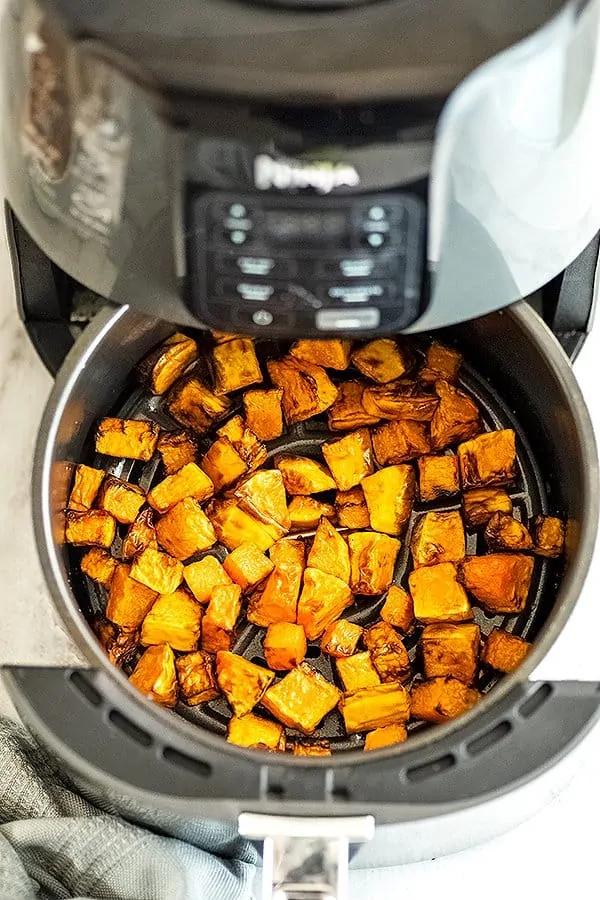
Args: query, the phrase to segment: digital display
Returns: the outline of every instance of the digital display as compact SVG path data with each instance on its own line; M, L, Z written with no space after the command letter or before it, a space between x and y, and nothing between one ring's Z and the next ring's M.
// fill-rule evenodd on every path
M309 211L287 210L268 210L265 214L265 225L267 233L272 239L279 242L314 243L339 240L345 236L347 231L347 217L343 211Z

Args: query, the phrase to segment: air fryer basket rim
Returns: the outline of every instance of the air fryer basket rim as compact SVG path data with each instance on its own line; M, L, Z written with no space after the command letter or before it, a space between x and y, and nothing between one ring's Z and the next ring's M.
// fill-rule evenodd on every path
M49 397L39 430L34 460L32 492L32 508L37 549L53 602L70 635L88 660L91 668L98 669L111 681L115 692L124 691L138 707L147 727L155 723L158 730L169 730L172 738L181 737L230 755L248 758L249 752L258 763L268 755L254 750L250 751L224 742L222 737L202 729L145 698L130 684L125 675L109 662L83 614L61 570L59 547L53 533L53 512L50 492L54 450L67 404L82 372L90 365L95 353L121 319L127 317L131 332L144 330L150 322L157 333L156 342L173 332L173 326L168 323L158 323L126 307L107 307L99 313L76 343L63 364ZM479 714L490 709L526 680L547 653L562 630L577 601L587 573L596 539L599 511L598 462L593 428L585 402L569 361L557 340L538 315L526 302L522 301L492 316L508 316L536 347L550 368L568 406L582 455L581 472L586 500L582 512L577 549L560 585L561 601L555 605L526 660L516 672L506 676L469 712L458 719L417 734L407 743L379 751L387 756L399 756L407 749L413 751L430 747L438 739L468 727ZM365 763L370 755L359 751L348 751L325 759L296 757L289 754L282 755L281 762L286 765L306 766L325 765L329 767Z

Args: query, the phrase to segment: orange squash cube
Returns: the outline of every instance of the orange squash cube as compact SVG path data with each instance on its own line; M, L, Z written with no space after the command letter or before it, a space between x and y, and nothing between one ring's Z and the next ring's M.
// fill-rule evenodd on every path
M412 366L412 357L408 352L400 348L394 339L388 338L382 338L370 342L356 350L352 354L352 361L355 367L364 375L379 383L387 383L403 376Z
M98 493L97 502L98 506L106 511L122 524L130 524L134 522L146 498L144 491L138 486L111 475L107 475Z
M511 513L513 508L511 499L504 489L498 488L480 488L465 492L462 501L462 509L464 521L468 527L477 528L485 526L496 512Z
M159 426L153 422L142 420L130 420L108 417L100 420L97 426L95 440L95 448L98 453L119 458L137 459L148 462L154 453L160 432Z
M242 747L253 747L278 752L285 750L285 731L281 725L263 718L252 713L249 713L242 717L233 716L230 720L228 726L227 741Z
M236 584L218 585L213 589L209 603L206 612L205 622L215 624L224 630L230 632L234 629L241 610L241 588Z
M374 666L369 651L356 653L348 657L340 657L335 660L336 671L347 695L360 690L381 684L381 679Z
M277 469L257 471L246 478L236 487L234 494L241 508L257 519L278 532L278 537L282 537L289 530L291 525L282 473Z
M532 529L534 537L534 552L538 555L553 558L560 556L564 548L565 536L565 525L559 518L541 515L535 518L532 524Z
M367 413L380 419L403 420L418 422L431 422L439 403L438 397L430 394L415 394L415 382L397 381L384 385L365 388L362 399L363 405Z
M463 489L479 487L502 485L513 481L517 475L516 458L515 433L511 428L482 434L475 438L459 445L458 450L459 464Z
M75 546L95 546L103 548L110 548L116 536L116 521L111 515L103 510L90 509L84 512L79 512L72 510L65 510L65 541Z
M336 440L324 443L322 447L322 453L339 490L347 490L359 484L363 478L373 472L374 468L373 457L370 434L367 429L360 429Z
M402 588L392 584L389 588L385 602L380 613L382 620L406 634L411 631L414 623L414 607L412 598L409 593Z
M350 363L350 354L351 342L347 340L338 340L302 339L294 343L290 349L290 355L301 360L320 366L340 371L347 369Z
M156 532L159 543L171 555L183 561L198 552L209 549L215 543L217 538L213 526L201 507L199 502L191 497L187 497L175 505L163 516L159 520L156 526Z
M487 638L482 653L482 662L496 670L505 673L513 672L520 666L526 657L531 647L529 642L517 636L499 629L493 629Z
M371 528L375 531L391 535L401 535L405 530L412 512L416 490L416 482L414 470L410 465L395 465L381 469L363 479L361 483L369 513Z
M157 443L157 450L160 456L167 475L172 475L179 471L185 465L191 462L195 462L198 448L192 437L186 431L180 430L179 431L167 432L162 434Z
M411 541L411 548L414 567L428 566L446 562L458 563L463 560L466 554L465 534L461 516L457 510L449 512L429 512L421 517L414 528Z
M503 512L496 512L490 519L485 530L485 538L487 546L491 550L505 551L529 550L533 549L533 541L526 527L511 515Z
M218 493L235 482L248 471L248 467L228 437L219 437L202 457L200 465L202 470L211 481L214 486L214 492Z
M292 749L292 755L297 756L307 757L316 756L320 757L327 756L332 756L329 741L325 740L321 740L319 741L311 741L313 742L299 741L294 743Z
M413 686L410 701L412 718L428 722L441 724L462 715L474 706L481 698L479 691L450 676L431 679Z
M369 527L370 521L368 509L362 487L359 485L347 491L337 491L335 499L335 507L337 511L338 522L340 526L352 529L363 529Z
M138 644L139 635L137 629L126 629L118 627L99 615L92 623L92 628L111 663L121 669L126 665L131 664L138 654L139 642Z
M340 579L319 570L307 567L304 572L304 581L297 608L297 623L304 627L308 640L313 640L320 636L328 625L337 619L346 608L352 604L353 596L347 584Z
M347 583L350 579L350 566L349 551L347 543L326 518L322 518L316 531L313 543L308 556L307 562L308 566L334 576Z
M174 474L168 476L152 488L148 494L148 501L152 507L160 513L164 513L181 501L189 497L199 501L205 500L212 496L214 492L213 482L197 464L192 462L187 464Z
M363 632L363 628L359 625L351 622L345 619L339 619L327 627L321 639L321 650L325 653L336 658L342 658L351 656L355 653L358 642Z
M381 727L367 733L365 737L364 751L371 751L379 749L384 747L404 742L407 738L407 731L405 726L401 724L397 725L390 725Z
M368 731L394 724L402 724L408 720L410 713L410 700L407 690L400 684L392 682L366 688L353 693L344 695L340 703L340 710L343 715L346 731L350 734Z
M105 471L94 468L82 464L76 466L68 504L69 509L82 512L92 507L105 476Z
M380 622L363 631L363 641L370 653L372 662L380 677L382 682L396 681L403 682L409 679L411 675L411 666L408 654L402 640L390 625L385 622Z
M208 507L208 514L218 540L230 550L234 550L242 544L255 544L261 550L268 550L281 535L281 530L272 526L259 521L239 507L237 500L233 498L228 500L214 501Z
M434 340L427 350L424 363L419 372L419 380L427 384L432 384L439 380L444 380L448 382L453 382L457 380L460 367L463 361L462 355L457 351Z
M275 456L275 465L282 475L285 489L292 496L299 495L303 496L335 489L336 483L323 464L309 458L289 456Z
M238 546L224 560L223 567L232 580L238 584L244 592L253 588L266 578L274 568L273 562L254 544L246 543Z
M263 381L262 375L259 363L257 358L253 340L248 338L236 338L229 341L216 345L213 349L212 353L215 376L215 390L217 394L226 394Z
M369 532L356 532L348 535L348 541L350 552L351 575L350 584L351 589L354 593L366 595L376 595L389 588L393 579L396 560L400 547L400 541L386 535Z
M533 558L518 554L495 553L482 556L468 556L461 565L460 572L461 581L470 593L492 614L504 613L511 614L522 612L526 607L534 564Z
M417 460L419 475L419 492L421 500L427 502L436 500L442 497L451 496L459 492L460 488L458 458L453 455L424 455Z
M144 358L137 368L138 379L154 394L163 395L198 357L198 349L195 341L182 333L175 333Z
M231 401L225 396L220 396L216 394L196 376L192 374L181 379L172 387L167 396L166 405L169 413L180 425L202 435L207 431L218 421L227 415L231 406Z
M214 588L219 585L231 585L232 580L216 557L209 555L198 561L185 566L183 573L184 580L197 601L202 604L207 604Z
M274 673L239 656L228 651L218 651L216 658L217 680L220 687L236 716L242 716L251 711L257 704L275 677Z
M472 684L477 674L479 658L480 630L477 624L457 624L441 623L425 626L421 636L421 647L426 679L444 676L451 676L467 684Z
M468 439L481 432L482 426L477 405L466 394L445 381L436 381L435 390L439 399L439 403L431 420L430 432L432 449L441 450L451 445Z
M299 665L305 658L307 647L306 635L301 625L284 622L280 622L269 625L263 642L263 648L266 661L269 667L276 671L285 671L290 670Z
M158 550L158 545L154 523L155 512L150 508L146 507L139 512L134 521L130 526L123 541L121 549L121 558L124 560L130 560L147 548Z
M452 622L460 622L472 619L472 610L466 592L457 579L457 568L453 563L447 562L414 570L409 576L409 588L413 599L415 616L421 623Z
M339 385L337 398L328 411L328 423L330 431L351 431L375 424L380 421L380 416L375 416L366 411L363 405L363 396L366 388L363 383L355 381L348 381Z
M83 556L80 565L82 572L90 578L105 587L109 587L118 561L112 557L110 553L103 549L99 548L93 547Z
M265 463L267 456L267 448L249 428L239 414L231 418L217 430L217 436L228 438L241 458L246 464L248 471L253 471Z
M200 637L202 614L202 607L182 588L168 594L162 594L158 597L145 617L142 624L140 640L143 645L152 645L166 643L175 650L188 652L196 650Z
M336 387L331 381L324 368L288 355L284 359L267 361L267 369L274 385L283 390L282 406L286 422L291 425L318 415L326 410L334 403L338 392Z
M331 505L323 502L311 497L303 496L294 496L288 507L288 511L291 531L310 531L316 529L322 516L333 521L336 517L336 509Z
M338 703L341 695L339 690L315 670L303 662L289 673L278 683L269 688L263 696L262 703L271 714L285 725L307 734L312 734L320 722Z
M138 628L155 601L158 594L134 579L130 577L131 566L124 564L120 564L116 567L111 581L107 605L105 613L107 619L120 627L130 629Z
M384 466L402 463L428 453L430 449L430 441L424 424L419 422L398 420L385 423L374 429L372 433L373 449L376 461L380 466Z
M261 441L271 441L281 436L283 432L283 424L282 401L283 391L278 388L264 390L254 390L246 392L243 397L243 401L247 426Z
M214 661L211 655L203 651L196 651L177 657L176 662L176 670L180 689L181 699L189 706L196 706L207 703L219 696L214 667Z
M130 576L159 594L172 594L179 586L183 578L183 563L167 554L148 547L135 557L130 570Z
M270 558L275 567L267 579L263 592L251 597L247 612L248 620L256 625L264 627L280 622L296 623L298 599L305 566L305 553L303 541L284 539L274 544L269 551Z
M129 680L140 692L161 705L168 707L175 707L178 697L178 684L173 651L167 643L149 647L144 653L137 664Z

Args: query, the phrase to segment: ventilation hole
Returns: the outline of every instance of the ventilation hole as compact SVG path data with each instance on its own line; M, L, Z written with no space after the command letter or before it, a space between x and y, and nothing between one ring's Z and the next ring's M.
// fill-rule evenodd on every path
M321 651L320 646L312 645L307 648L306 657L313 659L317 658L321 655Z
M528 698L519 708L519 712L523 718L528 718L535 714L544 703L548 700L552 693L552 686L546 682L538 688L533 695Z
M350 802L350 792L348 788L344 786L335 786L331 791L331 798L340 802Z
M111 709L108 717L110 721L117 728L133 740L143 746L147 747L151 746L153 742L150 735L116 710Z
M267 787L266 795L268 799L276 800L281 799L285 796L285 788L280 784L272 784Z
M90 682L78 671L75 671L70 674L70 681L79 693L93 706L98 707L102 705L103 700L102 696Z
M162 756L165 760L185 770L206 778L211 776L212 772L212 768L207 762L192 758L170 747L164 747Z
M406 775L408 780L414 782L420 782L439 775L455 766L456 762L455 757L451 754L447 754L428 763L408 769Z
M510 721L504 720L485 733L467 744L467 750L470 755L475 756L483 752L497 743L509 734L513 730Z

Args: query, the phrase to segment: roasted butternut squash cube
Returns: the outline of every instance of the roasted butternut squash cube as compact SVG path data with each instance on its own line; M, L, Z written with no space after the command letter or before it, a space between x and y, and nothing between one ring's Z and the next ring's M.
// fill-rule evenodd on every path
M190 497L200 501L206 500L214 494L213 482L197 464L192 462L187 464L174 474L168 476L149 491L147 499L151 506L160 513L164 513L184 499Z
M457 579L457 567L452 563L447 562L414 570L409 576L409 587L413 600L416 619L425 624L440 622L461 622L470 620L473 616L471 607L466 592Z
M331 505L323 502L311 497L303 496L294 496L288 507L288 514L290 518L290 527L292 531L311 531L316 529L321 518L324 517L330 520L335 520L336 516L336 509Z
M243 337L243 335L215 330L211 330L211 336L216 344L226 343L225 342Z
M121 627L129 629L138 629L157 597L157 593L129 576L132 568L126 564L120 564L116 567L111 581L107 605L105 613L107 619Z
M369 652L365 651L348 656L336 658L335 662L336 670L347 695L363 689L381 684L381 679L374 666Z
M269 625L263 643L263 649L266 661L269 667L276 671L285 671L290 670L299 665L305 659L307 644L304 628L300 625L284 622L280 622Z
M241 416L235 415L216 431L218 436L228 438L241 458L246 464L248 471L253 471L265 463L267 456L267 448L246 424Z
M274 673L239 656L228 651L218 651L216 658L217 679L220 688L233 710L235 716L242 716L251 711L258 703L266 690L274 680Z
M447 562L457 563L464 559L466 552L465 534L460 512L456 511L449 512L430 512L423 515L417 523L413 531L411 542L411 548L414 567L429 566Z
M253 588L266 578L274 568L274 564L256 545L249 543L244 543L235 548L224 560L223 567L232 580L239 585L244 592Z
M359 485L347 491L339 491L336 493L335 504L339 526L351 529L363 529L369 527L370 521L368 509L362 487Z
M430 432L432 449L440 450L458 442L467 440L483 430L477 405L462 391L445 381L436 381L435 390L439 399L439 403L431 420Z
M131 664L138 654L139 644L139 634L137 630L120 628L102 617L98 617L92 624L93 629L110 662L119 668Z
M294 496L299 495L303 496L335 489L336 483L323 464L309 458L293 456L275 456L275 465L282 475L285 488L288 494Z
M400 547L400 541L386 535L369 532L356 532L349 535L348 540L350 552L351 573L350 588L355 593L366 595L373 595L381 593L391 585L393 579L396 560Z
M219 585L214 588L205 615L202 631L202 649L215 653L221 650L230 650L233 644L233 632L241 610L241 588L235 584L230 585Z
M473 528L485 526L496 512L511 513L513 508L512 501L504 489L498 488L480 488L465 492L462 501L463 518L467 526Z
M171 417L183 426L199 434L203 434L207 431L218 421L227 415L231 406L231 401L225 396L215 394L197 375L191 374L178 381L171 389L167 395L166 402L167 409Z
M392 584L389 588L385 602L380 613L382 620L406 634L411 631L414 623L414 607L412 598L409 593L402 588Z
M326 757L332 756L329 741L323 740L310 742L302 741L295 742L293 745L292 752L294 756L311 757L311 756Z
M69 509L77 511L84 511L92 507L105 476L105 471L94 468L82 464L76 466L68 504Z
M219 585L231 585L232 580L216 557L209 555L196 562L190 564L184 567L183 577L188 587L198 602L202 604L208 603L213 589Z
M410 699L407 691L401 684L390 682L359 690L351 694L345 694L340 703L340 710L344 719L346 731L350 734L372 730L390 725L402 724L408 720L410 713Z
M234 632L226 630L211 622L203 623L201 644L203 651L214 654L220 651L230 651L234 644Z
M391 535L402 535L408 524L414 504L416 489L416 481L414 469L409 465L393 465L379 470L363 479L361 483L369 513L371 529Z
M211 655L203 651L196 651L177 657L176 662L176 669L180 690L181 699L189 706L196 706L208 703L219 696L219 691L217 685L214 668L214 662Z
M350 657L355 653L358 642L363 632L363 628L359 625L351 622L345 619L339 619L327 627L321 639L321 650L325 653L336 658Z
M254 624L264 627L280 622L296 623L297 604L305 566L305 549L301 540L289 540L283 539L274 544L268 552L275 568L268 578L262 592L251 597L247 612L248 620Z
M138 377L143 385L156 395L163 395L198 357L198 349L195 341L182 333L175 333L144 358L137 368Z
M404 742L407 738L407 731L405 725L390 725L381 727L367 733L365 737L364 750L369 751L380 749L384 747Z
M232 717L228 723L227 741L242 747L259 747L275 751L285 751L285 733L283 727L279 724L260 717L251 712L242 717Z
M317 416L327 410L335 401L338 391L323 367L289 356L279 360L272 360L266 363L268 371L274 386L283 389L282 406L286 422L292 424Z
M431 679L413 686L411 693L411 717L428 722L441 724L465 713L475 705L481 698L479 691L450 676L445 676Z
M457 380L460 367L463 361L462 355L457 351L434 340L427 350L424 363L419 372L419 381L426 383L434 383L439 380L444 380L448 382L453 382Z
M323 455L339 490L347 490L359 484L363 478L373 472L374 468L371 438L368 429L360 429L341 438L322 444Z
M145 617L142 624L140 640L142 644L147 646L156 644L167 643L175 650L189 652L197 649L200 638L203 609L184 589L179 589L169 594L162 594L158 597Z
M183 578L183 564L166 553L148 547L135 557L130 573L131 577L160 594L172 594L179 586Z
M110 514L103 510L92 509L84 512L79 512L72 510L65 510L65 541L75 546L84 546L88 545L109 548L113 543L116 533L116 521Z
M279 531L280 538L289 530L291 525L282 473L277 469L271 470L261 470L250 475L241 482L235 490L234 495L239 502L240 507L260 521Z
M478 668L480 636L479 626L473 623L456 625L447 623L426 625L421 636L421 647L426 679L444 676L451 676L469 685L474 681Z
M219 437L210 447L201 460L200 465L202 470L210 479L214 487L214 492L218 493L233 484L248 471L248 467L231 442L228 437Z
M154 422L142 420L131 420L108 417L100 420L97 426L95 440L95 448L98 453L110 456L149 461L153 456L160 433L159 426Z
M156 532L159 543L167 552L178 559L184 561L196 553L210 548L217 540L215 530L197 500L191 497L187 497L171 508L157 523Z
M327 519L323 517L317 528L312 546L309 553L307 561L308 566L334 576L349 584L350 578L350 565L348 545L344 539Z
M328 424L331 431L348 431L375 424L380 421L380 417L372 415L366 411L363 405L363 396L365 389L365 385L356 381L348 381L339 385L337 398L328 411Z
M144 508L139 512L134 521L130 526L123 541L121 549L121 558L124 560L130 560L147 548L158 550L158 545L154 523L155 512L150 508Z
M309 339L303 339L294 343L289 351L291 356L316 365L340 371L347 369L350 363L350 355L351 341L334 339L329 340Z
M302 591L298 602L297 615L297 623L303 626L309 640L313 640L320 636L328 625L337 619L346 608L352 604L353 597L347 583L336 577L316 569L307 567L305 571Z
M363 631L363 641L370 653L372 662L380 677L382 682L396 681L403 682L409 679L411 675L411 666L408 654L402 640L390 625L385 622L380 622Z
M243 402L247 427L262 441L271 441L281 436L283 432L283 422L282 403L283 391L279 388L264 390L254 390L246 392L243 397Z
M494 669L506 673L513 672L520 666L526 657L531 647L531 643L517 636L499 629L493 629L488 636L482 652L482 662Z
M438 397L430 394L415 394L415 386L413 382L398 381L385 385L374 387L367 387L363 393L362 402L366 412L381 419L402 420L408 420L418 422L431 422L439 403Z
M412 421L397 420L386 423L374 429L372 433L372 443L376 461L381 466L402 463L428 453L430 449L429 438L424 424Z
M339 690L315 670L303 662L289 673L278 683L269 688L263 696L262 704L271 714L285 725L311 735L322 720L338 703L341 695Z
M454 455L424 455L417 460L419 475L419 489L420 499L425 502L434 501L442 497L451 496L459 492L460 488L458 462L458 458Z
M112 557L110 553L103 549L99 548L93 547L83 556L80 565L82 572L90 578L105 587L109 588L118 561Z
M178 686L174 653L170 646L165 643L149 647L140 658L129 680L140 692L159 704L168 707L175 707L178 697Z
M533 541L526 527L509 513L497 512L490 519L485 530L485 540L489 549L503 551L531 550L533 546Z
M558 557L563 552L565 537L565 525L559 518L550 516L540 515L533 520L532 527L534 539L534 552L539 555L552 558Z
M138 486L121 479L113 475L107 475L98 494L97 501L98 506L106 511L122 524L130 524L134 522L146 498L144 491Z
M379 383L387 383L403 376L412 366L412 356L405 350L400 348L394 339L388 338L382 338L370 342L356 350L352 354L352 361L355 367L364 375Z
M157 445L157 449L162 461L164 468L168 475L174 474L190 462L195 462L198 448L192 437L186 431L181 430L163 433L159 439Z
M216 389L216 394L226 394L259 383L263 380L253 341L248 338L236 338L217 345L212 350Z
M534 564L532 557L519 554L509 554L496 553L483 556L468 556L461 565L460 573L462 582L470 593L490 612L494 614L500 613L515 614L524 611L527 601Z
M221 501L213 501L209 506L207 511L218 540L231 551L244 543L255 544L260 550L265 551L281 536L281 529L259 521L253 516L238 507L238 501L235 498Z
M475 438L459 445L458 450L458 456L463 489L478 487L501 485L514 481L517 475L515 437L514 429L503 429L482 434Z

